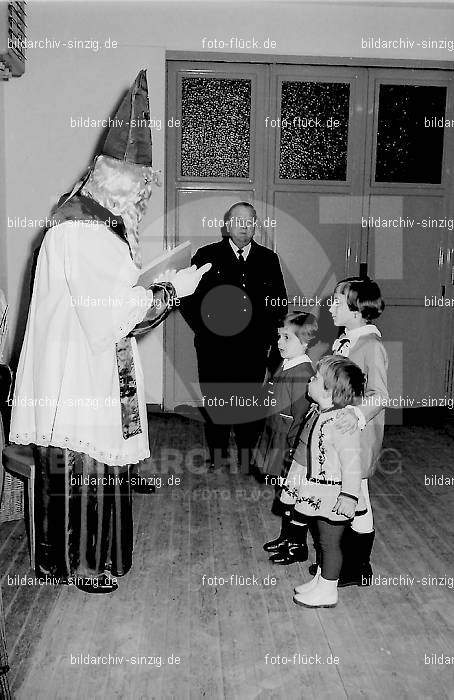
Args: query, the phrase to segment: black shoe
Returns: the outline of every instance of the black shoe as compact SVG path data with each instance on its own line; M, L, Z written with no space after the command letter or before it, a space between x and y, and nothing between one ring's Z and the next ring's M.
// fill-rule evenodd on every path
M298 543L289 543L288 547L282 548L275 554L270 557L270 559L274 564L285 565L289 565L298 562L305 562L308 558L308 549L307 545Z
M359 567L351 568L348 570L341 571L340 577L338 583L338 587L344 587L356 585L357 586L371 586L371 578L373 574L370 563L365 563Z
M299 541L292 529L292 524L291 522L290 511L282 512L281 530L278 537L264 544L263 549L268 552L277 552L280 548L285 547L292 542ZM298 530L296 534L300 534Z
M309 572L311 576L315 576L317 572L318 567L317 563L314 563L309 566Z
M264 544L263 549L267 552L276 553L282 548L287 548L290 543L290 541L281 533L277 538Z
M343 561L338 583L338 587L345 587L354 585L361 586L367 586L371 585L371 578L373 574L370 562L370 556L375 536L375 532L367 533L359 533L349 528L345 531L342 542Z
M83 592L99 594L110 593L118 589L118 584L114 582L110 576L104 574L98 578L94 577L78 578L76 581L76 587Z

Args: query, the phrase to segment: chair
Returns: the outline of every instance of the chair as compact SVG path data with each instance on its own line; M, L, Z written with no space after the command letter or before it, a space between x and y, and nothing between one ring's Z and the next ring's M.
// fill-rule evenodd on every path
M35 536L34 513L34 497L35 465L31 446L10 445L3 448L2 439L2 415L5 420L5 427L9 426L9 415L4 411L9 409L12 383L12 373L8 365L0 365L0 483L0 503L2 495L4 482L4 469L12 475L27 480L29 525L28 529L31 569L35 569Z
M35 472L35 465L31 446L15 445L10 445L4 448L2 458L4 469L14 476L25 479L27 483L29 526L29 534L30 564L33 571L35 568L35 535L34 512L34 494Z

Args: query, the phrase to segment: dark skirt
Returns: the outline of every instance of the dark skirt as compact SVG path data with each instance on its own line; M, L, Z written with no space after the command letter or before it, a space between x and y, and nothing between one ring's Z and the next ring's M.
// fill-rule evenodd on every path
M289 458L289 445L287 439L288 433L293 421L291 417L284 417L279 414L268 417L266 421L262 432L254 451L254 463L260 469L263 474L268 474L276 476L281 476L283 471Z
M55 447L34 447L35 465L35 520L36 542L36 567L39 574L60 577L84 577L97 576L108 570L115 576L122 576L128 572L132 564L133 536L132 503L130 480L130 467L112 467L99 462L85 454Z

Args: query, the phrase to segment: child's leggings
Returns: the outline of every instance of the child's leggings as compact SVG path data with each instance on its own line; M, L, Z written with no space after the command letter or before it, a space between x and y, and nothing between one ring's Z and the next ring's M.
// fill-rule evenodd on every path
M343 556L341 548L341 540L346 527L350 525L349 521L337 523L332 523L321 519L317 519L316 524L321 556L321 575L324 579L333 580L339 579Z

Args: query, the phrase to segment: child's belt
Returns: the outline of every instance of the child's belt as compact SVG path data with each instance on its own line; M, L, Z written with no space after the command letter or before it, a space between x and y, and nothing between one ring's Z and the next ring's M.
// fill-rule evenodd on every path
M338 485L342 485L342 481L338 481L329 479L321 479L314 477L312 477L307 479L308 482L311 482L323 484Z

